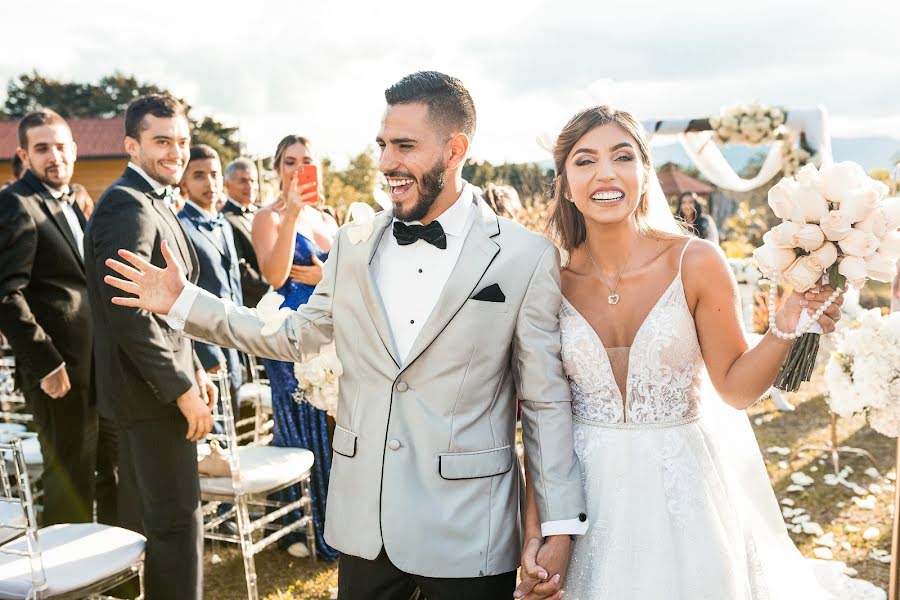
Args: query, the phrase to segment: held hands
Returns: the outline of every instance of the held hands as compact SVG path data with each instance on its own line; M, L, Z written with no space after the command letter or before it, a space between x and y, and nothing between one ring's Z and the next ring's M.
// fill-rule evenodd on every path
M314 253L312 256L313 266L308 266L292 265L290 271L290 278L295 282L311 286L315 286L322 280L323 274L323 264Z
M161 251L166 264L165 269L158 268L130 251L122 249L118 251L119 256L129 264L110 258L105 261L105 265L126 279L117 278L111 275L104 276L104 283L137 297L112 297L112 303L121 306L137 308L163 315L168 314L187 282L183 269L171 253L167 240L161 242Z
M830 297L835 290L827 285L815 285L804 293L794 292L786 299L776 314L776 324L781 331L790 332L795 331L803 311L807 311L811 315L817 311ZM837 321L841 318L841 306L845 300L842 292L830 307L826 310L818 321L825 333L830 333L835 330Z
M571 549L571 539L566 535L555 535L544 539L533 537L528 540L523 551L521 567L521 581L514 594L514 598L525 600L562 600L564 593L562 587Z
M176 404L186 419L188 426L186 437L189 441L198 441L204 439L212 429L212 418L211 411L217 399L217 389L214 383L205 372L199 369L196 373L197 386L193 386L176 400Z
M57 371L41 380L40 385L41 390L49 397L55 399L61 398L67 394L71 389L71 385L65 365Z

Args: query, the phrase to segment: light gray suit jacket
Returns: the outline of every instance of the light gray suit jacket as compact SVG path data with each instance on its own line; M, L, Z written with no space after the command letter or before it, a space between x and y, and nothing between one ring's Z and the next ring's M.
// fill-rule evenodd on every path
M326 541L343 553L374 560L383 546L392 562L404 572L432 577L473 577L504 573L517 569L521 550L520 485L515 449L517 398L522 399L523 431L529 470L542 522L584 518L585 504L573 442L570 391L561 366L558 312L561 302L558 252L549 241L509 220L498 218L479 197L476 216L457 263L435 307L404 362L400 362L370 266L382 235L390 235L391 212L376 215L373 235L354 245L344 227L339 231L315 294L271 336L263 338L255 312L201 293L191 307L185 326L186 335L215 345L235 347L253 355L287 361L301 361L315 355L322 346L333 341L345 372L341 378L325 530ZM498 284L506 300L502 302L477 301L471 297L490 284Z

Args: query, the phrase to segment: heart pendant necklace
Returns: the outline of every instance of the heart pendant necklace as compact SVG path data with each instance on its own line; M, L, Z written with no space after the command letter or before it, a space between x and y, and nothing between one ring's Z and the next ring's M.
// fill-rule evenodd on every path
M591 252L589 244L586 247L592 263L600 278L609 290L609 294L607 298L608 304L615 305L620 301L620 296L617 292L618 285L621 277L630 260L631 255L641 235L637 235L635 239L617 276L614 285L610 286L604 277L595 260Z

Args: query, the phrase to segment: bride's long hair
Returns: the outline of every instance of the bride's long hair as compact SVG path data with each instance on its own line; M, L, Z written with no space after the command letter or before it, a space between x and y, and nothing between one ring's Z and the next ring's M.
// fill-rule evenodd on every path
M553 188L547 234L559 247L569 254L586 240L586 225L584 217L575 204L564 197L568 186L565 162L576 143L586 134L597 127L614 123L629 134L635 141L644 171L642 192L635 214L640 231L655 238L672 238L674 233L657 229L651 225L648 218L650 210L650 181L653 168L648 142L642 125L631 113L604 105L599 105L582 110L572 117L559 134L553 149L556 177Z

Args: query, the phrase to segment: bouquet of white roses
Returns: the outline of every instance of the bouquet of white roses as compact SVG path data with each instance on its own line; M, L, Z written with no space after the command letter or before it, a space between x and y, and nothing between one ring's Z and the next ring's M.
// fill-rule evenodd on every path
M762 144L774 141L783 131L786 118L785 112L781 108L765 106L759 103L733 105L720 110L720 115L709 119L716 143Z
M304 401L334 417L336 413L338 401L339 379L343 372L342 364L338 358L332 345L310 360L303 363L296 363L294 367L294 373L299 385L294 395L295 401L300 402Z
M881 433L893 437L900 437L900 313L896 312L884 318L878 308L864 312L858 322L837 334L836 346L830 357L825 369L825 381L828 387L827 399L832 411L842 416L865 412L872 427Z
M900 198L885 198L889 189L882 183L868 177L860 165L852 162L842 162L818 169L810 164L800 169L794 177L785 177L769 191L768 202L775 215L783 221L764 235L764 244L754 252L753 259L764 276L772 283L769 294L769 312L770 328L779 338L796 340L776 382L776 388L795 392L801 381L808 381L814 365L821 330L816 322L848 283L860 289L868 279L890 282L896 271L896 261L900 256ZM776 284L787 285L799 292L804 292L824 279L835 289L831 299L813 315L803 314L795 332L787 333L779 331L775 324Z

